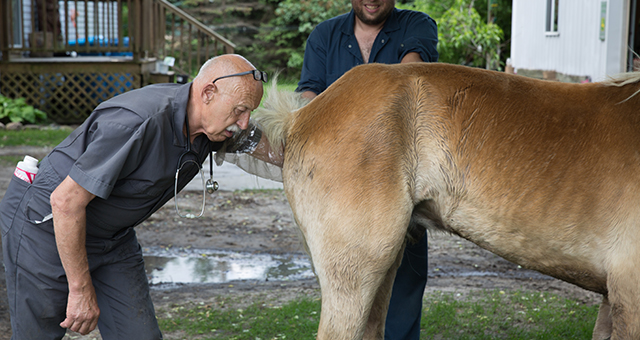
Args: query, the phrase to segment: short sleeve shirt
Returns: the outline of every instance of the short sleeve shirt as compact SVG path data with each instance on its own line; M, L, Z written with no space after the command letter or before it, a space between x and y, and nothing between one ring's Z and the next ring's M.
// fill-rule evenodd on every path
M364 63L354 31L355 15L353 10L349 13L338 16L321 23L313 30L307 41L302 69L301 78L296 91L311 91L317 94L322 92L337 79L352 68ZM379 63L392 64L399 63L408 52L418 52L424 62L434 62L438 61L437 42L437 26L435 21L426 14L418 11L402 10L394 8L375 40L367 63Z
M183 188L198 173L200 166L211 150L217 149L221 143L212 143L202 134L191 143L192 152L186 153L187 141L183 132L191 83L183 85L175 84L153 85L119 95L99 105L86 121L48 155L41 164L51 167L59 177L54 183L56 187L67 175L85 189L97 196L87 207L87 235L108 238L125 228L137 225L158 209L174 195L174 181L180 157L197 162L186 162L180 173L179 189Z

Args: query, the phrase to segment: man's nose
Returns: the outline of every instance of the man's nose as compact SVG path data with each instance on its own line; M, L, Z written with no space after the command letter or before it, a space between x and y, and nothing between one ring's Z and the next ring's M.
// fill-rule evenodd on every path
M242 130L246 130L248 127L250 115L250 113L248 112L242 114L236 123Z

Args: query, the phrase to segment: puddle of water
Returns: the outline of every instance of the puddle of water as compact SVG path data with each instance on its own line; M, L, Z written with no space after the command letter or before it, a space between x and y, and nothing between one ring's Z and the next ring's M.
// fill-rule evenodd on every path
M203 283L224 283L241 280L276 281L287 281L314 278L308 256L289 254L280 255L243 253L190 249L182 249L144 248L144 255L147 276L151 285ZM429 270L429 277L498 277L520 279L552 279L552 278L534 271L524 270L511 270L500 272L465 270L460 267L437 267L434 271Z
M308 256L287 254L283 255L255 254L202 250L174 250L151 249L146 248L144 257L147 276L151 285L166 284L212 283L223 283L240 280L268 280L279 281L304 279L314 277Z

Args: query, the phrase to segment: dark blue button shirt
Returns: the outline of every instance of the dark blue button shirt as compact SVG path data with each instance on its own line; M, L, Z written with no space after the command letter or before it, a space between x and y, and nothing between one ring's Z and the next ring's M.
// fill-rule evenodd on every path
M354 31L355 15L353 11L330 19L319 24L312 32L307 40L301 77L297 91L310 91L319 94L346 72L356 66L364 63ZM424 62L436 62L438 58L436 47L438 39L436 22L425 13L414 11L394 9L376 38L373 45L368 62L373 62L390 64L399 63L408 52L418 52Z

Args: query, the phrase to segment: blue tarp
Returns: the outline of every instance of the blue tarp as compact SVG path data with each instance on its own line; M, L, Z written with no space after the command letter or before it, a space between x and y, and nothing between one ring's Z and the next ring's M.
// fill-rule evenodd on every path
M101 47L118 46L118 38L114 38L108 39L101 35L97 36L91 36L87 39L83 37L78 39L77 44L78 47L85 47L88 39L89 46L99 46ZM93 56L132 56L132 52L89 52L87 53L83 52L79 52L78 55ZM128 48L129 44L129 37L123 37L123 46ZM68 44L71 47L76 46L76 40L69 40Z

